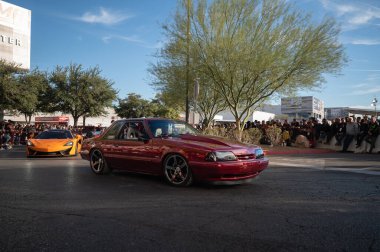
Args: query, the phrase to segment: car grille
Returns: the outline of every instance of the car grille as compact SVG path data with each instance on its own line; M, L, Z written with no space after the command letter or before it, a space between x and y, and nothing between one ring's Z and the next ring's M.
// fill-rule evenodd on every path
M29 150L30 154L30 156L65 156L69 155L69 154L71 150L71 148L68 149L64 151L50 152L41 152L33 150Z
M244 154L242 155L237 155L238 160L246 160L255 159L255 155L253 154Z

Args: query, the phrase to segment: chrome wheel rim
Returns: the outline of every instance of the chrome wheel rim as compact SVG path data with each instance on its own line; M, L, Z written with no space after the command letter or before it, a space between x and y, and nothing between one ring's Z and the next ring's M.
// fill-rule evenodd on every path
M165 166L165 175L169 182L173 184L178 185L182 183L186 180L189 175L189 168L186 161L182 156L178 155L172 155L166 159Z
M102 154L99 150L94 150L91 155L91 161L90 159L91 164L91 168L96 172L100 172L102 171L104 162Z

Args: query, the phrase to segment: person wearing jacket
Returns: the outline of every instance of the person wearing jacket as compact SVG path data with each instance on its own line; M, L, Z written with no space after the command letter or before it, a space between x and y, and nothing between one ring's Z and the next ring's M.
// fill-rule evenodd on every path
M358 133L358 127L357 123L353 122L353 120L350 116L349 118L348 116L345 128L345 137L343 143L343 147L342 152L347 152L347 150L349 146L352 141L356 136Z
M379 134L379 125L377 121L376 117L372 117L368 127L369 127L368 131L368 135L366 136L365 141L369 143L370 145L369 153L372 153L372 151L375 146L376 140Z

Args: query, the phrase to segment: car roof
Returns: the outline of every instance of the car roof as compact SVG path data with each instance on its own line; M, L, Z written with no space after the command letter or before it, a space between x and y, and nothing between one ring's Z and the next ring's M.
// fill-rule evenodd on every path
M51 129L46 131L50 132L70 132L70 130L62 129Z
M58 129L49 129L51 130L43 131L41 132L60 132L64 133L68 132L71 133L71 131L70 130Z

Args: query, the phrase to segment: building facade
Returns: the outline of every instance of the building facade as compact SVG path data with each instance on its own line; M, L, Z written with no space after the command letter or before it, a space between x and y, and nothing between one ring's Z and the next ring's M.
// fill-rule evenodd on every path
M304 96L302 97L287 97L281 99L281 113L286 115L290 118L303 119L307 119L311 117L318 119L324 119L324 102L321 100L312 96Z
M378 117L378 114L375 110L367 108L359 107L333 107L329 108L326 108L325 111L326 119L330 120L334 120L336 118L354 117L356 118L360 117L361 118L366 117L370 118L370 117L374 116Z
M31 37L31 11L27 9L5 2L0 0L0 58L5 60L8 62L13 62L19 65L24 69L30 69L30 59Z

